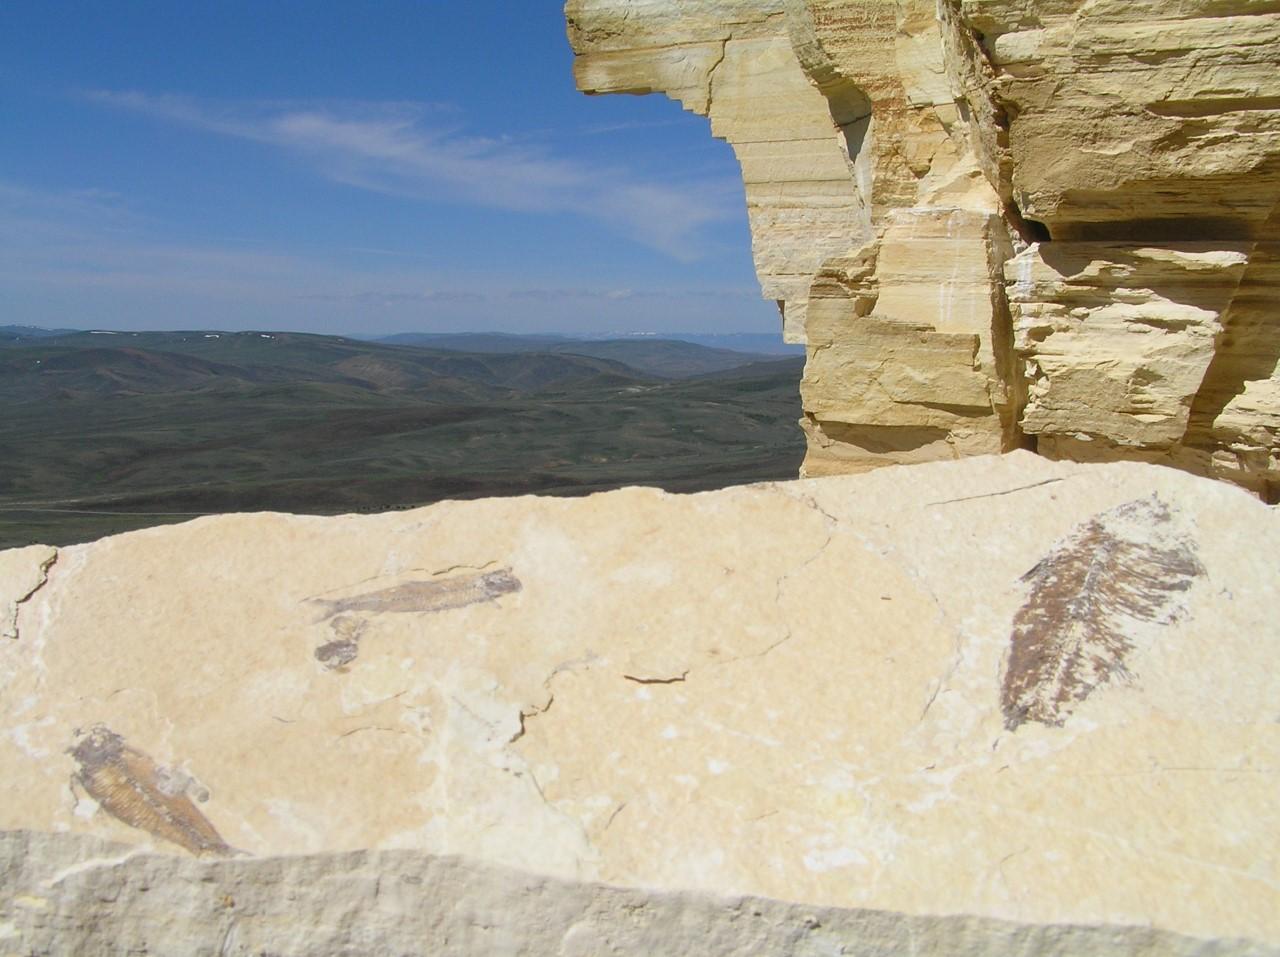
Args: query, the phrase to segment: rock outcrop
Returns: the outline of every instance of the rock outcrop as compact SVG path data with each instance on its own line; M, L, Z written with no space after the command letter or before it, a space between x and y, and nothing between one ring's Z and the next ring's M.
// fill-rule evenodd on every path
M1271 560L1280 514L1230 486L1142 464L1081 465L1016 454L683 496L636 488L579 499L492 499L368 517L221 516L65 548L0 552L0 590L18 637L1 640L0 839L0 952L409 953L883 953L1280 954L1280 809L1276 802L1280 568Z
M1280 491L1280 9L1268 0L762 0L569 0L566 10L579 87L589 93L662 91L711 120L711 132L731 143L742 167L756 263L765 297L780 300L786 337L810 346L802 390L809 447L804 473L818 475L1024 447L1058 459L1154 461L1238 483L1273 501Z

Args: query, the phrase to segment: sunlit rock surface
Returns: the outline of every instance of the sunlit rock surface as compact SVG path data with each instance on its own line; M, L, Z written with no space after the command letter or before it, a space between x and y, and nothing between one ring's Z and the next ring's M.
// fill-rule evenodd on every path
M711 132L731 143L742 166L757 268L764 294L782 304L786 337L810 345L803 388L809 476L1029 446L1057 459L1157 461L1238 483L1273 501L1280 493L1280 290L1275 267L1280 239L1280 5L1248 0L1190 0L1186 3L1051 0L569 0L566 8L579 88L592 93L663 91L712 120ZM1081 402L1097 386L1096 407Z
M1278 624L1280 514L1233 487L1145 464L1078 465L1017 453L686 496L634 489L569 500L525 498L446 504L382 516L319 518L263 514L213 517L66 548L0 553L0 596L17 595L15 637L0 641L0 831L0 952L111 952L113 940L159 952L290 953L332 952L338 943L371 952L438 953L471 940L472 952L655 953L882 953L915 945L920 953L1280 953Z

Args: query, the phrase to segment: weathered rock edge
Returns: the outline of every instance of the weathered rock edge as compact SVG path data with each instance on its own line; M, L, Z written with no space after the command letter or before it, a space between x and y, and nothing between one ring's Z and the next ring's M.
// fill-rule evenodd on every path
M83 956L129 953L204 955L336 955L379 953L400 955L481 954L699 954L707 957L840 954L863 957L906 953L958 957L1009 955L1116 957L1140 953L1184 957L1262 957L1280 950L1247 939L1207 941L1145 927L1112 925L1026 924L969 916L921 916L874 910L816 907L764 898L640 889L538 876L462 858L409 851L370 851L256 859L208 861L152 853L83 835L0 831L0 952L16 946L23 955L71 953Z

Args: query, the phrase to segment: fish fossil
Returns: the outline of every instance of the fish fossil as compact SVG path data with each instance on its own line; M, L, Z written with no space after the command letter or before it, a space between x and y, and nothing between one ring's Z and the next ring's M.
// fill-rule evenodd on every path
M1194 540L1180 528L1170 507L1155 494L1108 510L1079 525L1021 578L1031 586L1028 598L1015 615L1001 693L1001 705L1006 727L1012 731L1027 720L1058 727L1098 687L1116 678L1130 678L1126 662L1141 624L1170 624L1185 612L1185 593L1204 570L1197 557Z
M359 643L367 622L354 616L340 615L330 619L329 624L335 638L315 648L314 656L326 669L333 670L341 669L356 659L359 653Z
M376 612L407 613L438 612L496 599L502 595L520 591L522 586L509 567L492 571L458 576L437 580L411 581L373 592L335 600L309 599L325 608L324 619L345 612Z
M193 783L188 776L157 764L148 755L129 746L122 736L99 723L84 733L76 732L80 739L68 751L80 766L72 777L102 808L119 821L183 848L197 856L209 855L228 856L238 852L225 843L213 826L196 807L189 796ZM205 791L200 800L208 799Z

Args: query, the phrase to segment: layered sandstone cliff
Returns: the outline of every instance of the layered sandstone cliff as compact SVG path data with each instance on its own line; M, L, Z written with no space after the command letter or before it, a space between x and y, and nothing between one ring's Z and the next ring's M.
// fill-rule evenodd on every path
M566 10L579 87L588 92L664 92L710 118L712 133L731 143L742 167L756 263L765 297L779 300L788 339L809 343L803 390L810 476L1028 446L1056 459L1154 461L1239 483L1271 499L1280 488L1280 4L1262 0L569 0Z
M1279 570L1271 560L1280 514L1225 484L1141 464L1077 465L1021 453L685 496L635 488L581 499L491 499L367 517L225 516L122 535L87 545L0 553L0 703L0 953L758 955L1280 954L1280 769Z

